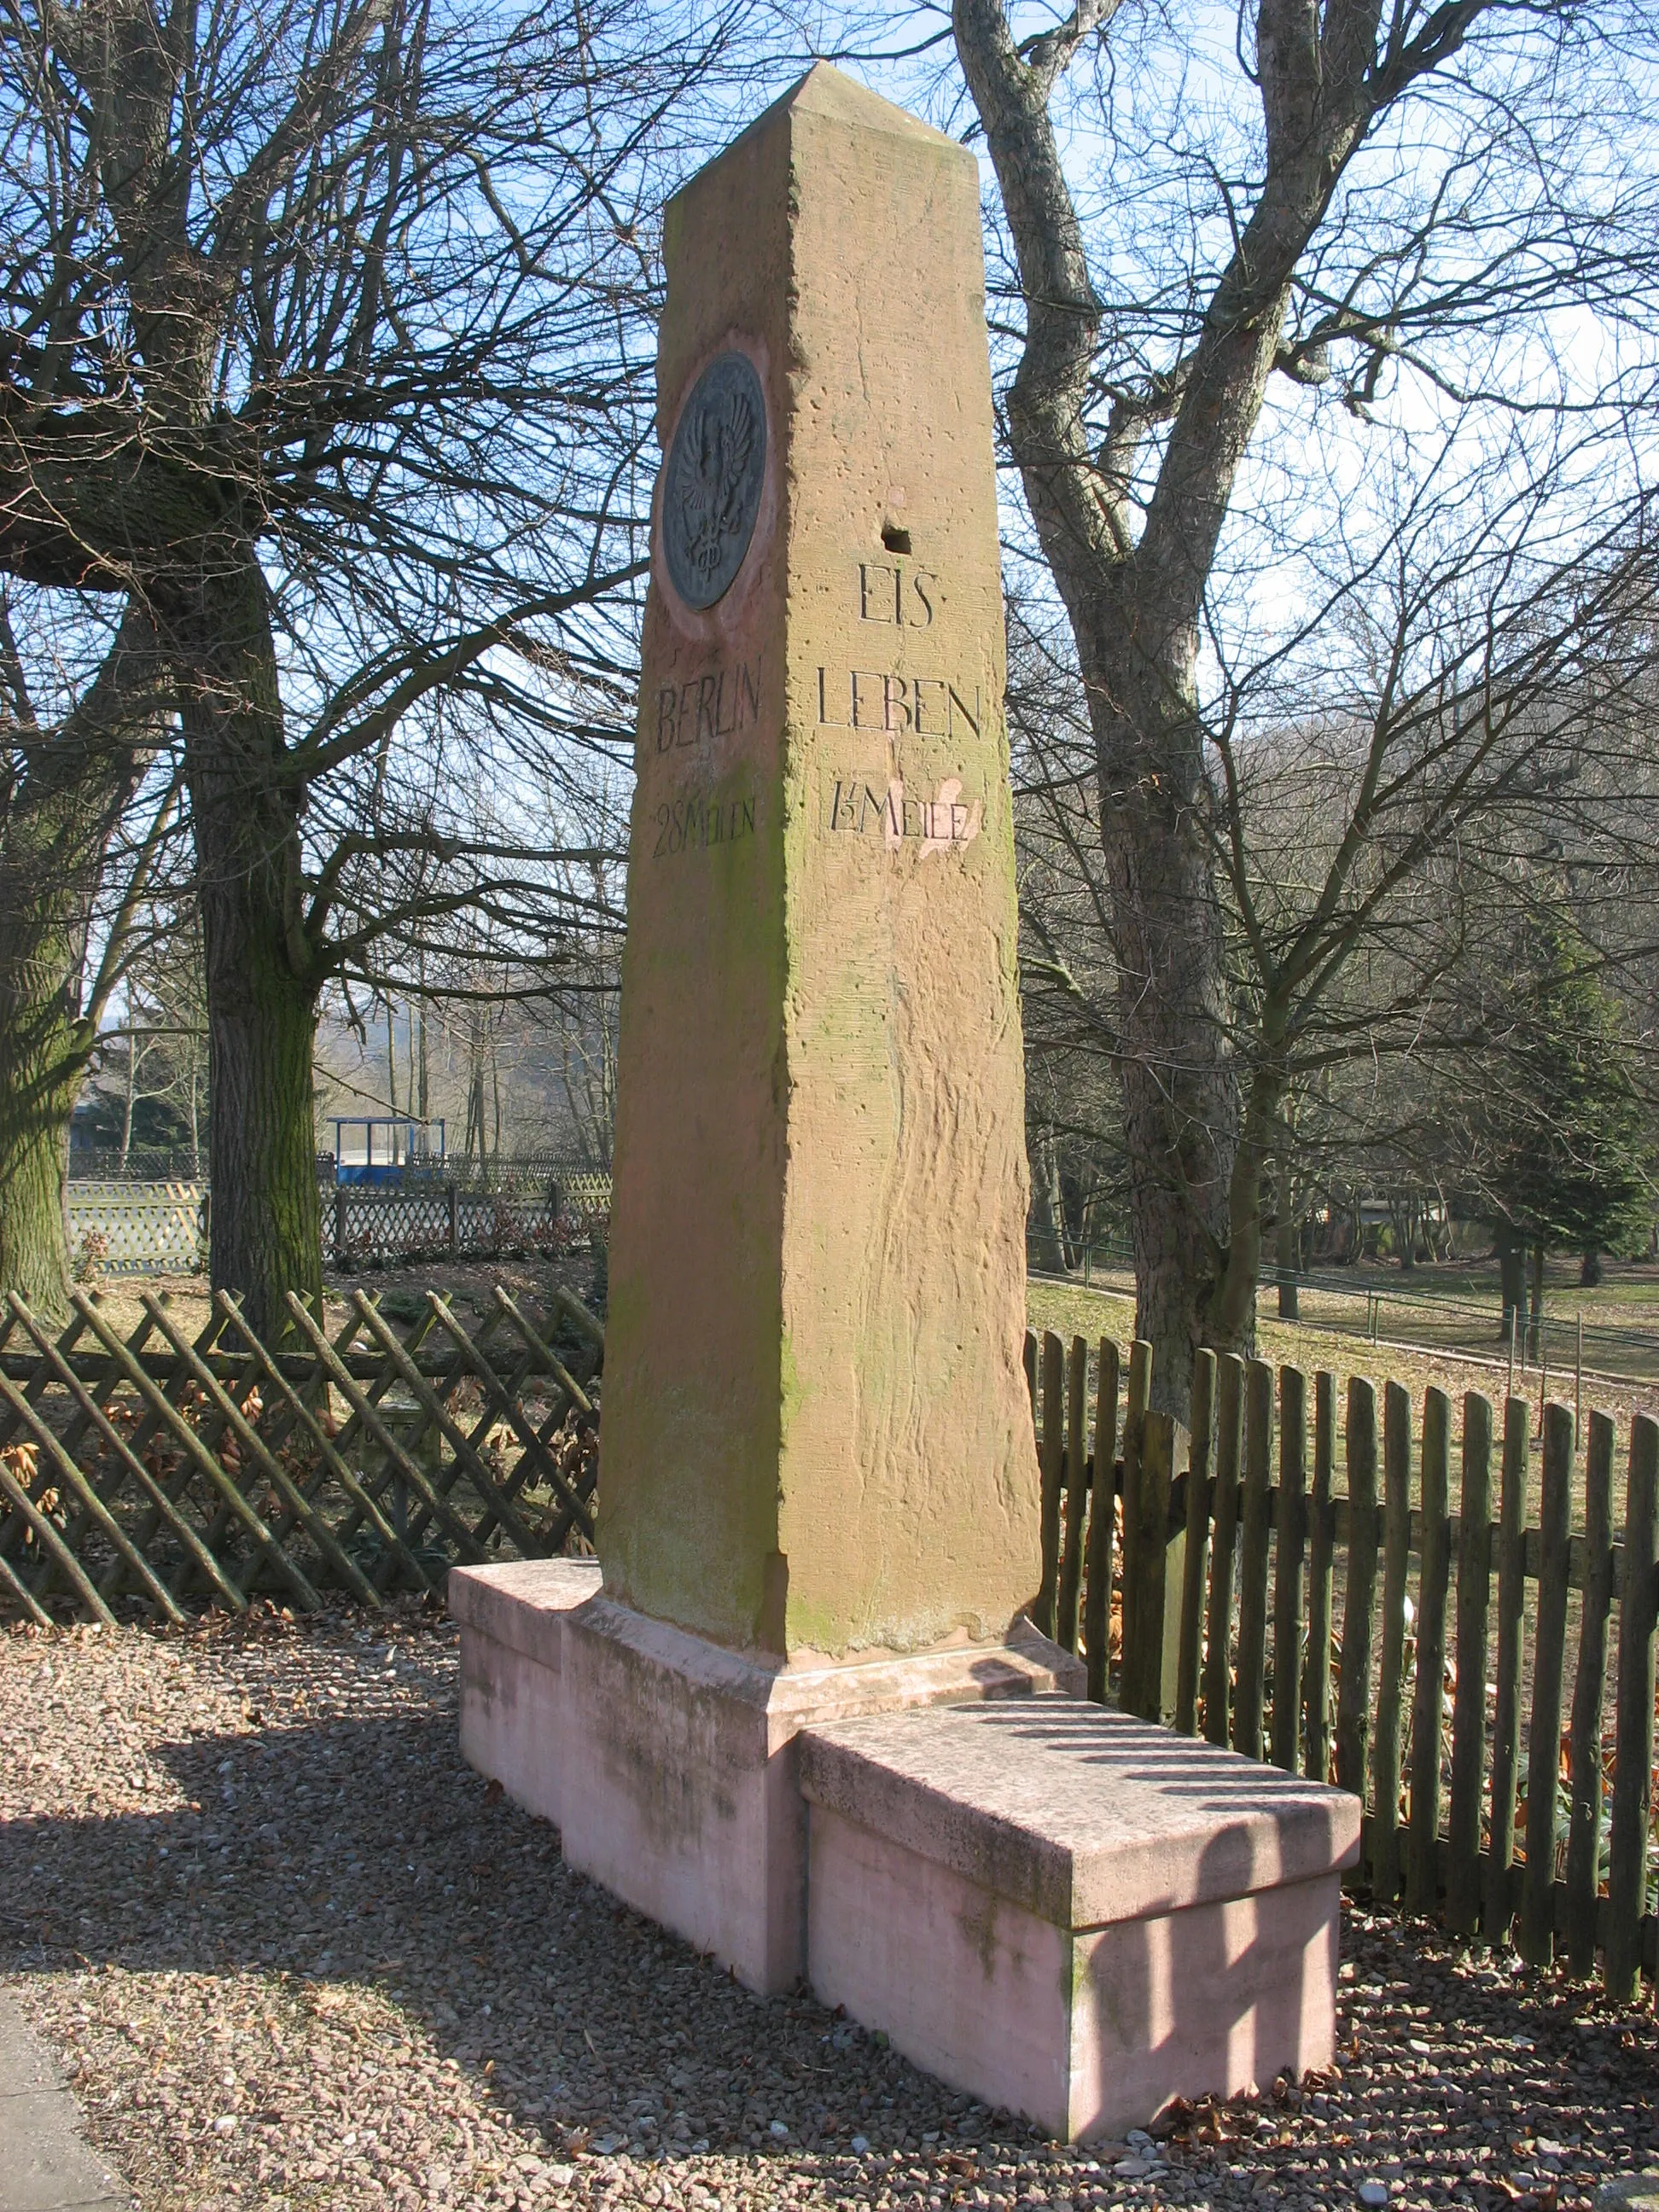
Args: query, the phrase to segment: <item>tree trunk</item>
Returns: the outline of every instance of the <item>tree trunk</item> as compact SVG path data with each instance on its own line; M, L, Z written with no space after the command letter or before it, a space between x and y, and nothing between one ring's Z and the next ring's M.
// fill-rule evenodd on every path
M1506 1344L1513 1337L1519 1345L1525 1316L1525 1252L1520 1236L1505 1224L1498 1224L1497 1232L1497 1250L1499 1265L1503 1315L1500 1337Z
M1543 1320L1545 1246L1540 1240L1533 1244L1531 1257L1531 1311L1529 1334L1529 1353L1534 1362L1537 1363L1541 1358Z
M19 1009L15 1002L0 1012L0 1060L7 1076L0 1086L0 1289L15 1292L38 1311L53 1319L66 1312L70 1273L66 1207L69 1125L85 1068L86 1052L77 1048L72 1026L44 1007Z
M1275 1254L1278 1279L1278 1311L1281 1319L1299 1318L1298 1260L1297 1224L1292 1210L1281 1198L1281 1211L1276 1225Z
M1580 1278L1581 1285L1586 1287L1597 1287L1603 1280L1603 1263L1600 1252L1593 1249L1585 1250L1582 1258Z
M1032 1180L1035 1241L1037 1246L1039 1263L1047 1272L1062 1275L1066 1271L1060 1208L1059 1181L1051 1146L1046 1140L1039 1145Z
M1158 778L1102 775L1103 835L1118 963L1122 1086L1137 1293L1137 1334L1153 1346L1152 1403L1184 1422L1189 1418L1193 1357L1200 1345L1249 1354L1255 1346L1255 1289L1259 1256L1261 1158L1239 1159L1240 1100L1225 1001L1220 912L1206 848L1191 811L1173 800ZM1101 757L1122 762L1141 742L1126 736L1115 713L1097 706L1097 736ZM1103 671L1089 688L1096 702L1124 696L1121 673Z
M0 1294L13 1290L49 1317L66 1311L70 1260L65 1207L70 1121L96 1036L97 1006L83 1006L89 920L111 836L148 758L136 740L154 729L152 635L146 618L129 609L98 676L61 729L31 732L26 774L0 817Z
M123 1176L126 1174L130 1162L137 1079L137 1038L132 1028L131 1003L129 1000L126 1074L125 1090L123 1128L119 1158L119 1169Z
M197 848L207 988L210 1096L210 1273L213 1286L240 1296L250 1324L270 1341L280 1340L293 1327L285 1300L291 1291L321 1310L321 1224L315 1173L313 1063L318 980L300 914L301 872L296 786L285 774L279 694L265 585L251 546L233 540L217 562L205 561L193 594L171 611L170 636L185 693L182 719Z
M423 1124L431 1120L427 1000L423 994L419 1002L418 1077L418 1109L420 1118ZM421 980L424 985L425 975L424 954L421 962Z
M1358 8L1261 10L1255 52L1267 159L1253 207L1204 302L1201 321L1176 372L1155 382L1110 358L1106 322L1049 111L1050 94L1073 53L1113 9L1079 6L1040 34L1017 38L1005 0L952 0L954 42L994 167L1019 269L1026 328L1006 410L1009 434L1040 544L1066 607L1086 696L1098 765L1101 822L1120 987L1120 1040L1140 1334L1153 1344L1152 1402L1185 1420L1194 1350L1251 1351L1261 1240L1259 1144L1241 1145L1241 1084L1232 1041L1249 1009L1231 1006L1220 902L1202 816L1210 805L1196 673L1210 571L1279 349L1297 264L1324 218L1344 167L1376 112L1376 18ZM1393 96L1442 52L1426 41L1398 75ZM1282 1089L1282 1055L1263 1024L1259 1062ZM1170 426L1153 464L1149 442L1158 423ZM1269 999L1285 979L1261 973ZM1102 439L1098 402L1112 392Z

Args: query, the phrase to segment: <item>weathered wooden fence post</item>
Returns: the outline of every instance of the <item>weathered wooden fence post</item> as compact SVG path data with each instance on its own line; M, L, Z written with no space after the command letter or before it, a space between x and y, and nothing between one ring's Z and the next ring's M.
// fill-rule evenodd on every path
M1270 1525L1269 1489L1274 1407L1274 1374L1267 1363L1252 1359L1247 1370L1244 1482L1242 1510L1238 1638L1232 1747L1249 1758L1262 1757Z
M1272 1758L1274 1764L1292 1775L1299 1771L1303 1627L1303 1575L1306 1506L1306 1386L1303 1370L1285 1365L1279 1370L1279 1476L1275 1519L1275 1567Z
M1197 1734L1197 1705L1203 1638L1203 1610L1208 1558L1216 1377L1215 1354L1201 1348L1195 1356L1192 1397L1193 1426L1188 1454L1174 1726L1185 1735Z
M1080 1335L1073 1336L1067 1374L1063 1547L1058 1583L1056 1639L1069 1653L1076 1650L1088 1484L1086 1418L1087 1340Z
M1132 1515L1126 1453L1125 1591L1135 1590L1132 1633L1126 1623L1121 1702L1126 1709L1152 1721L1171 1717L1176 1692L1176 1641L1167 1632L1171 1609L1169 1525L1172 1484L1188 1442L1187 1431L1170 1415L1149 1410L1143 1414Z
M1410 1400L1403 1388L1391 1380L1386 1386L1384 1405L1384 1575L1382 1668L1373 1752L1375 1785L1372 1863L1374 1894L1391 1903L1400 1892L1399 1804L1403 1759L1406 1607L1410 1528Z
M1589 1419L1585 1468L1585 1533L1580 1639L1570 1727L1570 1812L1565 1874L1565 1948L1571 1971L1583 1978L1593 1973L1595 1954L1601 1811L1601 1722L1605 1695L1607 1635L1613 1590L1612 1509L1613 1423L1605 1414L1593 1411Z
M1530 1410L1525 1399L1511 1395L1506 1400L1498 1546L1498 1648L1487 1869L1483 1931L1489 1943L1506 1942L1514 1919L1513 1867L1519 1769L1525 1592L1525 1508L1530 1478Z
M1629 2003L1638 1993L1655 1742L1656 1626L1659 1621L1659 1423L1638 1413L1632 1423L1622 1567L1616 1724L1616 1765L1611 1821L1609 1885L1605 1972L1608 1996L1613 2003Z
M1442 1799L1441 1747L1444 1709L1446 1620L1449 1561L1449 1506L1450 1423L1449 1401L1445 1392L1431 1387L1425 1396L1420 1481L1421 1510L1416 1677L1412 1723L1411 1855L1409 1894L1413 1910L1431 1914L1438 1902L1438 1838Z
M1334 1455L1335 1377L1329 1371L1321 1370L1316 1374L1314 1482L1309 1516L1308 1653L1305 1692L1305 1748L1307 1773L1322 1781L1330 1779L1331 1747L1331 1659L1335 1513L1332 1496Z
M1485 1739L1491 1574L1491 1455L1493 1411L1487 1398L1472 1391L1465 1395L1455 1628L1456 1680L1453 1727L1453 1756L1449 1824L1446 1920L1453 1931L1472 1935L1479 1925L1481 1903L1480 1801Z
M1370 1669L1376 1562L1379 1536L1377 1503L1377 1436L1374 1387L1366 1378L1352 1377L1348 1384L1346 1435L1348 1491L1348 1553L1337 1722L1337 1779L1340 1786L1365 1799L1370 1733Z
M1098 1352L1091 1502L1088 1538L1085 1625L1088 1698L1100 1704L1106 1701L1109 1684L1110 1596L1115 1533L1116 1422L1120 1374L1119 1353L1115 1341L1102 1339Z
M1204 1680L1204 1733L1208 1741L1224 1747L1230 1741L1233 1595L1244 1432L1245 1365L1237 1355L1225 1354L1217 1362L1215 1513L1212 1551Z
M1060 1540L1062 1480L1064 1474L1064 1345L1054 1332L1044 1332L1042 1342L1041 1540L1042 1551L1042 1583L1033 1609L1034 1624L1042 1634L1052 1638L1055 1632Z
M1531 1965L1549 1965L1553 1954L1553 1893L1565 1624L1570 1562L1569 1524L1573 1439L1571 1413L1562 1405L1546 1406L1538 1606L1528 1750L1525 1875L1517 1948Z

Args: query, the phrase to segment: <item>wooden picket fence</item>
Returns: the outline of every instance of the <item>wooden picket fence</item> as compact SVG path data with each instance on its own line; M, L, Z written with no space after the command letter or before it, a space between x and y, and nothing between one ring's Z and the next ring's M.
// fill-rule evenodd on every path
M500 1288L483 1323L469 1332L442 1298L429 1294L425 1315L402 1334L360 1291L343 1327L328 1334L297 1298L290 1301L295 1332L278 1352L267 1348L224 1293L216 1297L208 1327L189 1340L154 1295L137 1330L118 1336L93 1299L77 1295L70 1326L54 1334L14 1294L0 1316L0 1607L46 1626L62 1610L111 1624L117 1607L176 1622L204 1600L242 1611L258 1593L312 1611L332 1588L371 1607L395 1588L438 1592L451 1563L552 1555L592 1540L601 1327L571 1295L556 1291L550 1316L532 1316Z
M1656 1967L1654 1788L1656 1621L1659 1621L1659 1422L1635 1415L1627 1442L1622 1539L1614 1534L1614 1423L1592 1413L1580 1460L1571 1407L1545 1407L1539 1522L1533 1526L1530 1406L1511 1396L1496 1441L1491 1401L1474 1392L1463 1400L1459 1511L1451 1510L1452 1406L1443 1391L1427 1389L1416 1436L1407 1389L1386 1383L1380 1443L1375 1385L1352 1377L1339 1425L1336 1377L1226 1357L1197 1355L1189 1433L1148 1406L1152 1347L1101 1343L1093 1358L1094 1447L1090 1444L1090 1346L1048 1334L1025 1349L1042 1476L1042 1562L1037 1624L1086 1659L1090 1696L1103 1702L1113 1687L1125 1709L1354 1791L1366 1806L1358 1883L1465 1934L1515 1942L1524 1958L1591 1974L1599 1950L1607 1990L1622 2002ZM1094 1510L1096 1465L1110 1466L1112 1510ZM1613 1716L1604 1729L1610 1638L1616 1608ZM1582 1476L1582 1528L1572 1531L1575 1474Z

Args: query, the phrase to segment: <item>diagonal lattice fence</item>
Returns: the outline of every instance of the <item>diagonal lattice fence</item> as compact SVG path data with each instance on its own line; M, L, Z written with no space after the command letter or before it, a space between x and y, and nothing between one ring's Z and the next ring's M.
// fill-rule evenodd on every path
M548 1315L530 1312L499 1287L487 1317L470 1332L435 1293L414 1326L401 1333L359 1291L342 1327L327 1333L297 1300L291 1302L295 1330L280 1352L267 1347L222 1293L205 1328L188 1339L156 1297L145 1297L142 1324L122 1338L91 1300L77 1295L69 1326L54 1333L15 1295L0 1318L0 1607L44 1625L64 1612L110 1623L125 1613L175 1620L205 1600L240 1610L258 1593L311 1611L334 1589L373 1607L392 1589L438 1589L451 1563L550 1556L592 1543L603 1329L571 1295L558 1291Z

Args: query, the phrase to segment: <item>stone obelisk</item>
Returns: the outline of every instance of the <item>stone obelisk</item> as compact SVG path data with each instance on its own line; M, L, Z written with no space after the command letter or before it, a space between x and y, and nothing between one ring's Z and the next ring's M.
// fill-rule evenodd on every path
M1027 1186L996 504L977 165L964 149L820 64L698 176L670 208L658 386L662 448L645 629L623 993L599 1543L607 1597L737 1650L837 1655L1002 1635L1036 1584L1038 1498L1022 1365Z
M459 1567L448 1598L461 1624L461 1736L468 1759L558 1826L563 1857L764 1991L811 1986L951 2082L1066 2134L1115 2131L1167 2103L1330 2063L1341 1867L1358 1846L1358 1802L1086 1704L1079 1664L1017 1617L1037 1580L1039 1492L1022 1362L1026 1180L991 408L975 162L956 145L821 66L697 177L672 207L659 392L662 444L637 744L599 1478L599 1559Z

